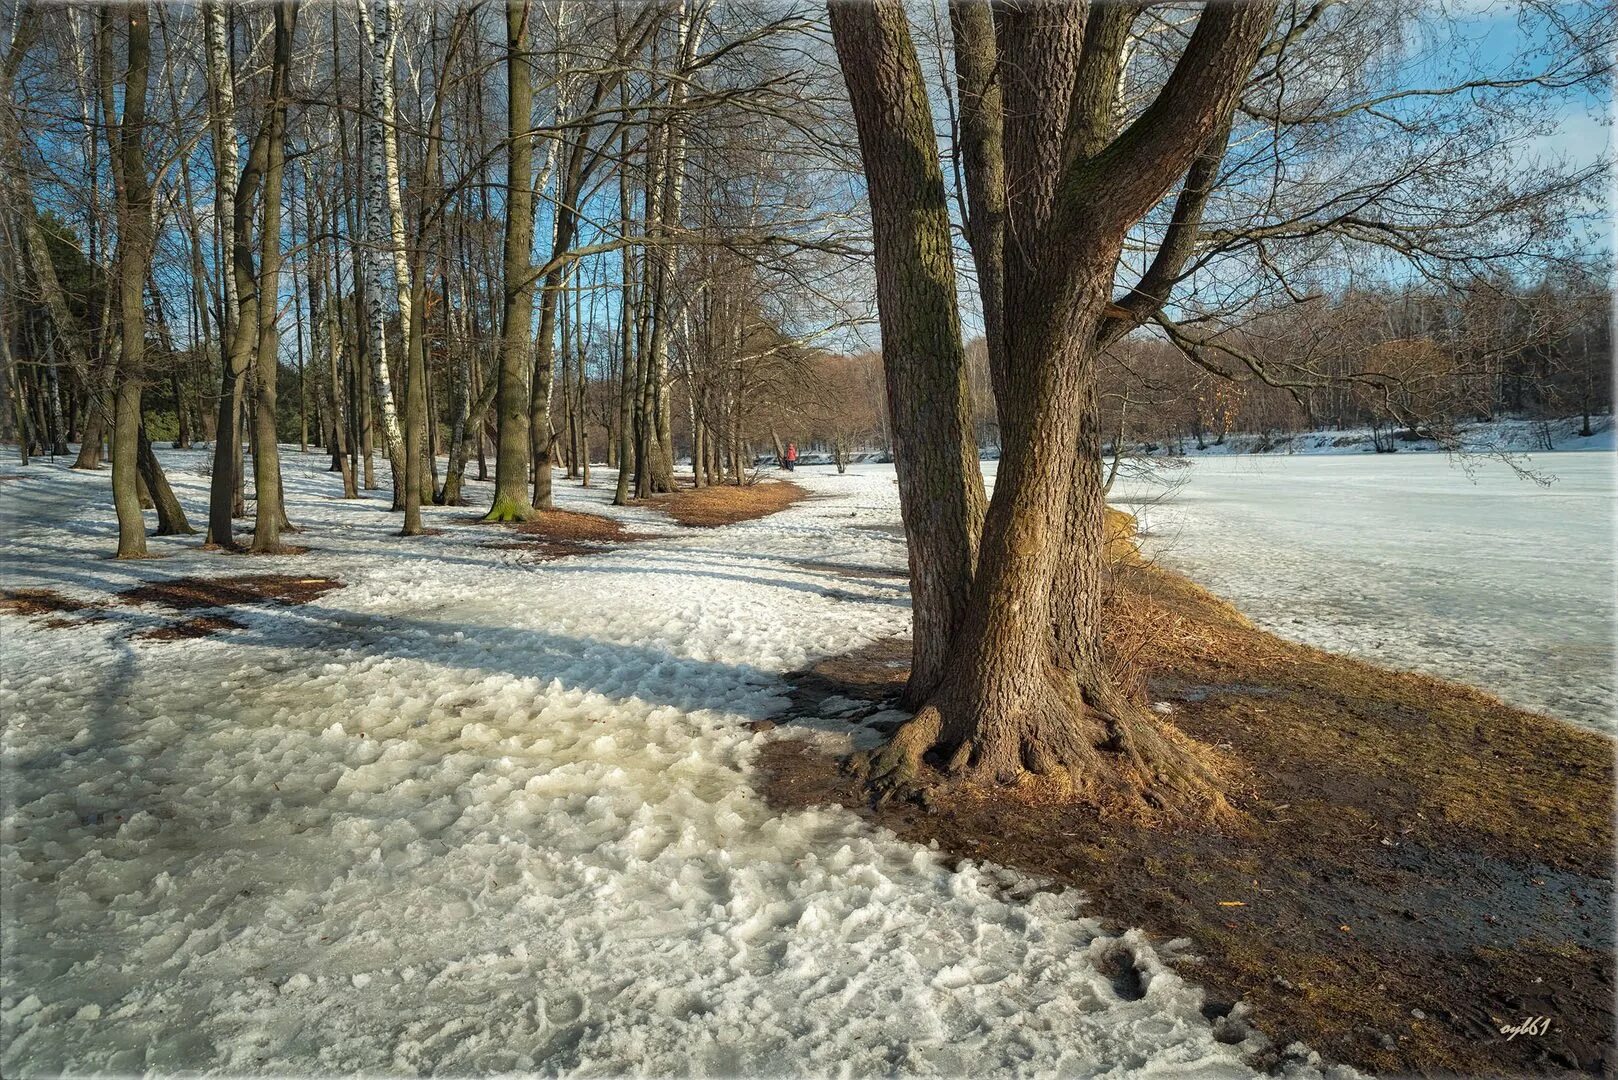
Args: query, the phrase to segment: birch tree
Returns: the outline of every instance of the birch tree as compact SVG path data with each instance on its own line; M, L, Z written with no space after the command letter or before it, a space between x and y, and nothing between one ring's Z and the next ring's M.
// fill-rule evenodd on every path
M409 326L408 268L402 265L405 255L402 212L397 185L398 163L394 118L395 7L387 0L373 4L372 0L358 0L357 9L367 44L364 74L366 117L361 129L365 161L366 275L365 295L369 333L368 344L372 387L382 415L384 442L393 473L393 510L404 510L404 441L387 354L386 272L393 267L402 326Z

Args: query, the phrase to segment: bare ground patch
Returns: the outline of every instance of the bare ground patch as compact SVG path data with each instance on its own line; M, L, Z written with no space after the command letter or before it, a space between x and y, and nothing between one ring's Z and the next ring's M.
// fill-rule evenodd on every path
M93 608L92 604L72 598L50 588L0 589L0 613L29 617L37 615L74 613Z
M1088 808L982 799L872 809L866 795L829 754L797 739L767 743L762 756L767 797L782 807L838 802L915 842L934 840L953 857L990 860L1083 889L1103 918L1144 927L1159 940L1189 936L1199 957L1184 970L1208 992L1207 1015L1224 1016L1239 999L1253 1008L1252 1021L1280 1047L1299 1039L1329 1057L1369 1071L1398 1074L1613 1073L1613 746L1609 740L1443 680L1392 671L1288 642L1253 627L1228 605L1181 577L1134 562L1116 567L1108 610L1107 645L1182 730L1232 762L1236 826L1169 829L1100 818ZM888 640L794 675L799 712L833 694L870 703L863 713L890 706L907 676L908 643ZM1548 1017L1549 1031L1507 1039L1500 1027Z
M224 615L205 615L177 621L131 634L134 639L167 641L197 639L230 630L245 629L245 624Z
M268 574L220 578L214 577L186 577L140 585L116 594L119 602L125 604L154 604L179 610L271 604L296 605L310 602L329 592L342 587L342 581L330 578Z
M809 497L808 492L791 481L777 480L740 486L732 485L713 485L700 488L685 488L670 494L655 496L643 503L667 514L680 524L692 527L717 527L765 517L785 509Z
M539 511L527 522L497 524L498 528L514 537L487 545L501 549L521 551L541 561L548 561L572 556L593 554L609 550L618 545L653 539L652 535L628 531L620 521L603 515L562 510ZM466 520L472 524L487 524L476 518Z

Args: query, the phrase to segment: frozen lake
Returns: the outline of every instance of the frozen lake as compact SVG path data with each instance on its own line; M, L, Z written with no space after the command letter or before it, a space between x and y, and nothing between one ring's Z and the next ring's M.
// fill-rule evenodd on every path
M1611 732L1614 728L1614 454L1592 451L1543 454L1528 464L1554 481L1545 487L1518 477L1502 461L1480 461L1469 471L1441 454L1210 457L1193 461L1187 482L1175 492L1119 479L1113 501L1139 514L1148 553L1231 601L1261 626L1310 645L1473 684L1516 704Z

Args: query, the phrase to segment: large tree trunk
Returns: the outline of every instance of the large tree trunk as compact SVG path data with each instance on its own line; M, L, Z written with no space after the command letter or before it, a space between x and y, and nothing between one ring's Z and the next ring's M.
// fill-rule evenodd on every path
M1274 11L1262 5L1208 7L1160 96L1124 135L1113 138L1113 104L1131 8L1031 5L956 13L967 169L973 173L969 236L986 286L985 312L999 312L989 354L1004 449L965 603L947 634L948 666L925 694L920 711L886 746L858 761L882 795L914 789L925 781L924 760L940 763L945 774L980 783L1045 785L1097 803L1222 812L1223 801L1197 750L1159 728L1153 716L1120 694L1102 657L1099 626L1104 544L1095 366L1122 236L1180 177L1235 101ZM950 449L968 444L970 428L906 430L904 412L917 406L916 385L897 378L922 363L910 349L923 335L921 282L930 282L927 219L891 216L916 196L891 182L895 158L936 164L918 68L898 0L879 0L873 8L832 6L832 28L859 127L875 230L881 320L904 507L905 465L918 435ZM913 567L935 561L937 519L907 515ZM934 485L956 486L952 473L930 458L923 471ZM914 152L894 154L907 130Z

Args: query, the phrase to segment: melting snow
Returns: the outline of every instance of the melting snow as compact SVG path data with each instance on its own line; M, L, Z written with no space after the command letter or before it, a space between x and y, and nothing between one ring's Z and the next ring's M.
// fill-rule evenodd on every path
M1546 487L1522 478L1497 459L1473 461L1469 470L1439 454L1206 457L1192 463L1185 486L1172 492L1120 478L1114 499L1137 514L1150 535L1145 551L1203 583L1266 628L1314 646L1470 683L1516 704L1608 731L1614 729L1614 565L1615 455L1608 451L1568 451L1520 462L1555 479Z
M128 607L69 631L0 619L5 926L0 1072L19 1074L204 1070L265 1073L537 1071L600 1074L972 1073L1240 1075L1258 1037L1209 1025L1200 998L1137 932L1108 938L1072 892L1036 892L1029 881L984 865L949 872L935 853L872 830L839 808L778 815L762 805L750 775L758 737L743 726L785 707L781 672L907 626L903 584L837 577L798 561L902 567L891 466L797 477L824 496L763 521L700 533L606 505L610 486L584 492L558 479L558 500L668 534L653 544L546 564L476 544L490 535L463 529L403 542L381 492L345 504L319 456L287 452L285 489L311 556L246 560L198 552L196 538L152 540L162 560L116 563L106 477L48 464L0 466L3 581L93 599L138 582L202 573L321 573L348 585L305 606L237 610L246 629L180 643L131 639L159 616ZM205 506L204 453L164 453L177 489L193 515ZM1143 998L1121 997L1096 961L1123 946L1142 973ZM1313 1072L1319 1061L1299 1052L1288 1069ZM429 523L469 511L428 508Z

